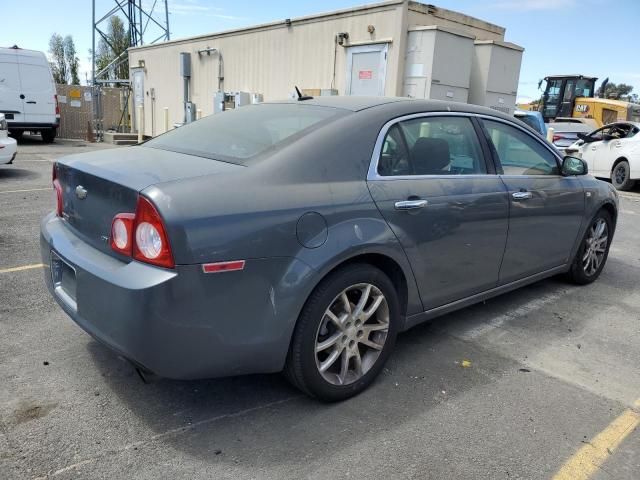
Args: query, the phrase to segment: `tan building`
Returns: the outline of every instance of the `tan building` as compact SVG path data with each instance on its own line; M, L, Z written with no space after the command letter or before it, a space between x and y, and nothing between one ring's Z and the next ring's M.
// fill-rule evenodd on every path
M453 85L451 89L426 87L442 80L428 78L436 71L405 59L427 57L434 55L410 39L411 32L420 32L426 28L438 31L436 48L441 45L474 50L474 41L510 46L504 43L505 28L452 11L407 0L392 0L386 2L280 21L246 28L204 35L130 49L129 56L135 103L144 106L144 135L156 135L163 132L163 109L168 107L170 124L184 121L184 90L188 89L188 98L203 115L213 114L215 93L219 91L243 91L262 94L265 101L289 97L296 87L314 91L332 89L341 95L373 95L430 97L436 90L456 101L459 91L463 92L460 101L466 101L470 78L461 80L465 85ZM181 55L184 51L190 53L190 76L186 82L181 74ZM520 65L519 56L517 62L516 85L508 88L515 91ZM424 42L432 41L422 33L415 33ZM468 68L461 69L470 77L471 64L468 58ZM458 57L455 51L447 60Z

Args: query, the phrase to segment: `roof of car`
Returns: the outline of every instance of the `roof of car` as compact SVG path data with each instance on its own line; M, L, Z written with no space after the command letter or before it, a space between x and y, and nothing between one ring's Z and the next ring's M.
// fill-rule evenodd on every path
M290 103L340 108L353 111L359 111L376 106L394 102L407 101L412 100L406 97L352 96L320 96L318 97L313 97L307 100L300 101L296 99L292 99L279 101L267 102L265 103Z
M417 112L455 112L483 114L512 120L513 118L499 111L486 107L458 102L434 100L414 99L406 97L378 97L356 96L322 96L302 101L295 99L280 101L264 102L274 104L301 104L345 109L356 112L380 106L384 106L392 110L399 115Z

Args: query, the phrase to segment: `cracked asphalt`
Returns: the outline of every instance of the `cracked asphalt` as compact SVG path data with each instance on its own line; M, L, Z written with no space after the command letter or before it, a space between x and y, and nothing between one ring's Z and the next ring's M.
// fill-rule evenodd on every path
M576 288L555 277L438 319L400 335L395 352L382 375L368 391L345 403L326 405L307 398L288 385L280 375L261 375L202 381L181 382L156 379L145 385L131 366L85 334L62 311L46 292L39 263L39 221L52 207L51 162L62 155L108 147L61 140L49 146L27 137L20 145L15 165L0 166L0 479L93 479L158 478L273 479L409 478L432 479L551 479L567 460L626 410L638 411L640 394L640 189L623 195L617 231L607 266L596 284ZM598 468L593 478L637 480L640 469L640 430L634 429Z

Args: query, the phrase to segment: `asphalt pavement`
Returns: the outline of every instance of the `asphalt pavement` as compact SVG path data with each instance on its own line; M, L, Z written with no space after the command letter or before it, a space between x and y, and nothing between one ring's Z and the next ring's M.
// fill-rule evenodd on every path
M89 337L66 316L45 290L39 252L39 220L54 207L50 163L63 155L109 147L64 140L45 146L37 138L22 141L15 165L0 166L0 479L196 479L340 479L344 478L505 479L595 478L637 480L640 476L640 254L640 190L624 194L616 234L607 266L596 284L576 288L556 277L440 318L402 334L384 373L364 394L343 403L326 405L303 396L278 375L260 375L203 381L182 382L157 379L144 384L129 364Z

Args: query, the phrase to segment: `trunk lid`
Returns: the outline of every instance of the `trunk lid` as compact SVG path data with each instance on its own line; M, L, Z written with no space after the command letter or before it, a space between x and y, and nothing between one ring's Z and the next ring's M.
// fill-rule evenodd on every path
M222 174L240 169L244 167L205 158L139 146L126 148L108 149L97 152L69 156L58 161L56 174L62 188L63 196L63 217L74 231L88 243L100 250L118 256L110 247L109 240L112 219L118 213L135 212L139 192L152 185L199 176Z

